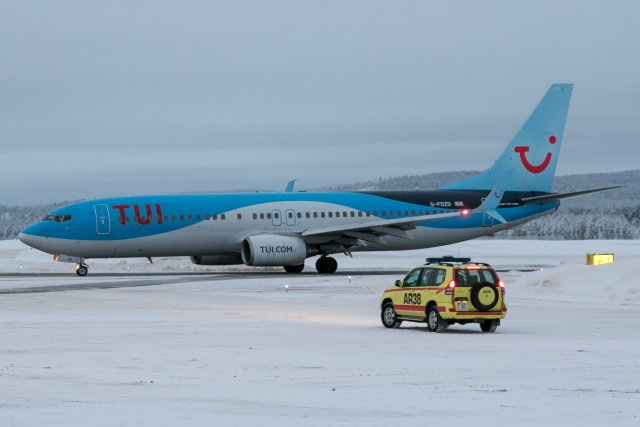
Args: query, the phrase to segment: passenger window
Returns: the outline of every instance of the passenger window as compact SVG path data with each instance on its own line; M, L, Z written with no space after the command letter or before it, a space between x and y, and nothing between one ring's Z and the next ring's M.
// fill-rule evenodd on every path
M324 218L325 216L325 212L321 212L321 217Z
M188 215L188 220L190 220L191 221L193 217L192 215Z
M328 212L328 217L332 218L331 217L333 216L333 213L332 212Z
M355 212L353 211L351 211L350 214L351 217L354 217L355 216Z
M367 211L366 214L367 217L370 217L370 211Z
M460 286L462 287L467 286L469 285L467 277L467 271L465 270L457 270L455 278L456 286Z
M271 219L271 213L267 213L267 215L266 213L267 219Z
M340 212L336 212L335 215L336 213L336 218L339 218L340 216Z
M292 212L288 212L288 218L292 219L293 218L293 214Z
M212 215L213 220L217 220L218 217L216 213L215 215Z
M385 211L381 211L381 215L383 218L386 214L386 212Z
M378 212L376 211L374 211L373 214L374 216L378 216Z
M253 212L252 217L255 221L257 219L257 215L258 214L254 213Z
M242 216L239 212L237 215L237 219L240 220L242 219Z
M412 210L411 213L412 216L416 216L415 210Z
M429 268L426 269L424 269L418 286L425 287L430 286L431 280L435 269Z
M297 218L302 218L302 214L299 212L297 212Z
M306 212L305 215L306 218L310 218L311 216L309 212Z
M180 215L180 220L183 221L184 221L184 215Z
M202 216L201 218L201 215L197 215L197 220L201 220Z
M362 211L358 211L358 217L362 217L363 215Z
M318 213L317 212L313 212L313 217L316 218L318 217Z
M226 218L225 214L221 214L220 217L221 220L225 220Z
M422 269L416 269L412 271L405 277L405 278L403 282L403 287L416 287L418 284L418 280L419 280Z
M260 219L264 219L265 217L264 213L260 213Z
M432 280L432 285L434 286L438 286L442 284L444 282L446 274L446 271L442 269L434 269L435 272L433 282Z

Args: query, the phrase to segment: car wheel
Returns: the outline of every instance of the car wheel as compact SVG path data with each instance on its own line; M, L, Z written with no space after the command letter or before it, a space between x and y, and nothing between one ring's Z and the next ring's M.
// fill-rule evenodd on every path
M387 328L399 328L402 323L402 321L398 319L397 314L391 303L386 303L383 307L381 313L381 318L383 325Z
M481 321L480 326L482 332L495 332L499 324L499 320L486 320L482 322Z
M427 314L427 325L429 330L433 332L442 332L447 328L448 324L442 318L439 313L437 306L433 305L428 309Z
M481 311L488 311L495 307L498 302L500 293L497 287L490 283L482 283L473 286L470 295L471 301L475 308Z

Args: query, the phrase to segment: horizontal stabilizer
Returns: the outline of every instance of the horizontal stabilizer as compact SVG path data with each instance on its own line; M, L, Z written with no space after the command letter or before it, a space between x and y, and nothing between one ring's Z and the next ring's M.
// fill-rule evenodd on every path
M525 204L534 203L540 203L544 202L561 200L596 193L610 190L618 188L621 188L621 186L612 186L603 188L579 191L575 192L563 193L559 193L537 196L527 197L520 199L520 202Z

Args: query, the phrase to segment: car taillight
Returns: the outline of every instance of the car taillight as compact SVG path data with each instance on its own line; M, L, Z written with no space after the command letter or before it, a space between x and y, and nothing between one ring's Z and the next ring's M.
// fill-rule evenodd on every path
M504 283L500 280L499 280L497 285L499 288L503 288L505 287Z
M451 280L448 285L448 288L455 288L456 286L456 282L453 280Z

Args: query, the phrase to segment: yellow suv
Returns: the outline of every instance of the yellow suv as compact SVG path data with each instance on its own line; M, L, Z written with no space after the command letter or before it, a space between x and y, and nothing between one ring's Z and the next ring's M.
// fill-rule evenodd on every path
M397 280L394 288L385 290L381 299L381 321L386 328L398 328L403 321L426 322L430 331L441 332L453 323L479 323L483 332L494 332L502 319L506 316L507 309L504 298L505 294L504 284L489 264L471 262L470 258L457 258L446 256L441 258L427 258L427 263L417 267L407 274L404 280Z

